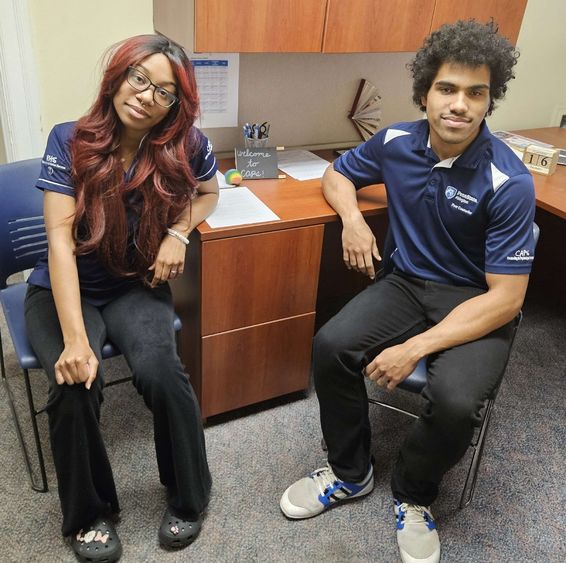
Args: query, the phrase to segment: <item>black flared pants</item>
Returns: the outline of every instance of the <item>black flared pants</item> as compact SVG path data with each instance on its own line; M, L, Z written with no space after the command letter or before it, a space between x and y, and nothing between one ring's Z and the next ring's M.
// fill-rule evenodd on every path
M199 407L194 393L177 353L173 325L173 310L171 294L167 284L151 289L140 285L102 307L96 307L82 300L82 312L90 345L100 362L101 348L108 337L122 352L131 370L134 385L153 415L155 445L160 481L166 486L169 506L179 516L196 517L208 504L211 479L206 457L205 442ZM98 516L108 511L119 512L119 505L111 467L99 428L100 408L103 398L103 368L101 363L95 382L88 391L83 384L57 385L53 368L63 349L63 340L52 291L30 285L26 299L26 322L30 341L49 378L48 414L50 437L63 516L62 531L65 537L88 525Z

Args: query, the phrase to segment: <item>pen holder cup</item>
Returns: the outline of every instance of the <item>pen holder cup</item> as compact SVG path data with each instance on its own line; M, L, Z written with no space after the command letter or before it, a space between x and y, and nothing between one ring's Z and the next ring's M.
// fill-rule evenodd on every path
M265 137L257 139L253 138L244 137L245 145L246 148L264 148L269 146L269 137Z

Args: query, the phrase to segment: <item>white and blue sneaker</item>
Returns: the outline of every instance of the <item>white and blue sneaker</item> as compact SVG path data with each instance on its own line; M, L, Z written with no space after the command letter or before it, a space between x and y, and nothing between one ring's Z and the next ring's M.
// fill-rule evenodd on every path
M440 559L440 542L435 522L429 507L399 502L398 500L394 499L398 545L403 563L438 563Z
M280 502L280 508L287 517L294 519L301 519L316 516L337 502L361 497L370 493L374 487L373 470L371 463L365 479L358 483L351 483L343 481L336 476L328 463L326 467L317 469L308 476L297 481L284 492Z

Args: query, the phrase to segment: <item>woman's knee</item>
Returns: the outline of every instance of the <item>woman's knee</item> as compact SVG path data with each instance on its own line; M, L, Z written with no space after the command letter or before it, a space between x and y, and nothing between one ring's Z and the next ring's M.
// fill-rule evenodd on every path
M48 399L48 403L46 409L50 414L57 414L59 418L72 419L76 417L82 417L91 412L98 416L100 405L103 399L101 378L97 377L89 390L83 383L78 383L71 385L54 383L50 386Z
M132 370L133 380L134 384L140 393L144 394L150 390L152 394L159 393L175 393L181 386L185 385L188 378L184 370L181 362L176 352L167 351L169 352L156 353L152 354L151 358L141 359L130 364Z

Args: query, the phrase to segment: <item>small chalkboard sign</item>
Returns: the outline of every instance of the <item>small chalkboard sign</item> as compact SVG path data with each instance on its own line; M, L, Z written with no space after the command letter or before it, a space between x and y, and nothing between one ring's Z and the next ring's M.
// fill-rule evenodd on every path
M236 167L241 173L243 179L255 179L278 178L278 168L277 149L273 147L258 148L243 147L239 148L235 148L235 153Z

